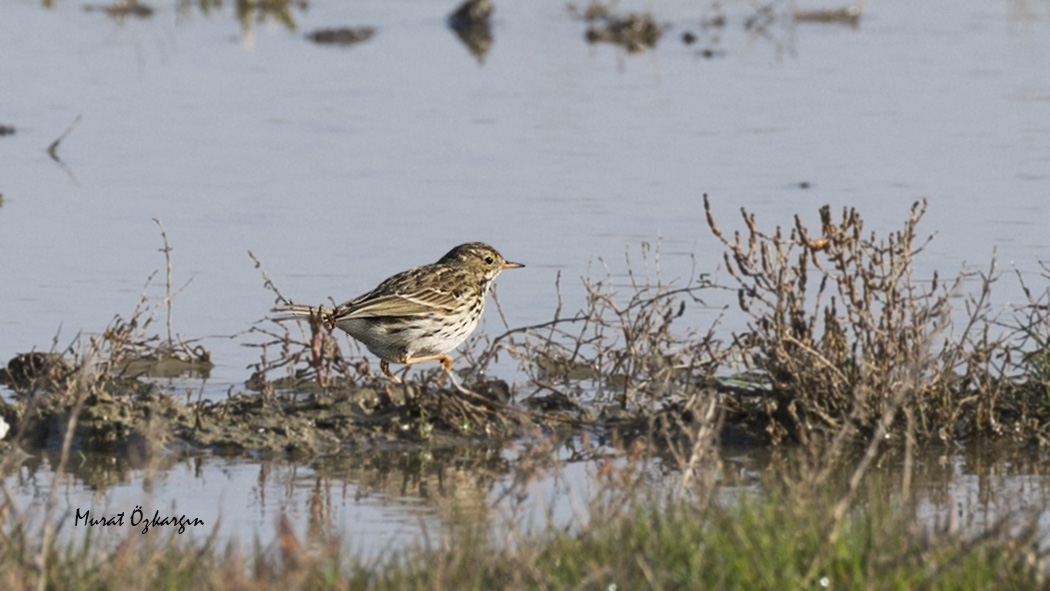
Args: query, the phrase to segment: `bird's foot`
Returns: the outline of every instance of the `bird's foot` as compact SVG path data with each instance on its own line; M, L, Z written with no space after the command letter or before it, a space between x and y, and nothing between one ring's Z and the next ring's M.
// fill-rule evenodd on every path
M390 378L393 383L397 384L401 384L402 380L397 376L390 371L389 364L387 361L384 360L380 362L380 367L383 373Z

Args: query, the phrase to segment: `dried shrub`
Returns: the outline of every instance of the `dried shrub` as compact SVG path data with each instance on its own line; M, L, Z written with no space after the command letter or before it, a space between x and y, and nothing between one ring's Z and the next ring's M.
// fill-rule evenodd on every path
M684 394L707 382L725 353L710 328L706 333L691 329L679 335L675 322L684 316L687 306L703 305L699 292L710 287L706 277L695 278L694 272L682 287L666 283L659 277L659 255L646 243L642 244L643 275L637 274L628 256L628 286L617 286L607 270L604 279L583 278L582 283L586 293L583 307L571 316L564 315L564 304L560 295L553 319L547 322L508 330L494 339L477 364L483 369L495 351L505 350L518 360L536 392L570 401L601 402L616 400L624 410L635 404L644 408L678 394ZM588 382L594 386L584 389L583 382Z
M995 381L998 386L997 397L998 407L1007 409L1008 416L1014 420L1013 431L1023 434L1031 433L1036 441L1044 445L1050 442L1050 421L1047 417L1050 412L1050 289L1045 288L1040 292L1033 290L1024 279L1019 271L1015 274L1028 302L1013 309L1013 318L1007 323L999 323L1008 330L1007 344L1002 346L995 364L998 369ZM1050 267L1041 262L1042 272L1039 277L1050 285ZM1007 426L1000 420L999 429L1006 430Z
M930 240L919 241L915 230L925 211L925 201L913 204L902 230L881 237L864 231L863 219L855 209L845 208L837 221L827 205L820 210L820 233L810 232L798 216L789 232L777 227L772 234L760 231L753 215L742 209L745 230L727 238L717 225L705 194L708 225L726 248L725 259L728 271L737 284L739 307L750 316L746 331L733 337L745 369L759 374L771 393L763 401L771 439L806 441L813 432L839 433L854 428L871 435L886 412L919 437L958 437L958 430L986 426L994 404L992 369L987 362L1001 345L987 333L988 296L992 279L982 273L982 292L967 299L966 322L962 334L952 335L952 300L962 282L973 274L961 274L948 286L935 273L929 282L913 278L913 259ZM961 409L985 406L977 422L958 424ZM892 408L895 392L906 391L899 408Z
M306 330L301 322L293 323L300 329L298 335L293 335L289 328L289 323L281 319L267 319L264 324L257 324L248 331L262 336L264 341L247 344L260 349L260 360L248 367L253 371L247 383L249 388L261 391L265 397L271 397L277 389L296 391L308 390L314 384L323 391L333 385L353 386L365 383L375 385L379 380L370 370L367 359L361 356L348 357L344 354L334 333L334 326L322 322L323 306L318 306L318 314L304 318ZM287 306L289 302L263 270L264 287L275 295L275 306ZM253 254L248 252L256 267L261 269L261 263ZM273 377L279 369L286 374L282 377ZM356 351L356 347L347 339L349 345Z

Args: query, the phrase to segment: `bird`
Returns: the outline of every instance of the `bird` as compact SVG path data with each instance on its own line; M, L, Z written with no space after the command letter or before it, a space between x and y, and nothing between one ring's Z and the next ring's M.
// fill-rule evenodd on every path
M320 314L320 318L327 326L341 329L360 342L379 359L382 372L396 382L401 382L390 370L389 363L409 364L439 360L447 372L452 370L452 359L448 354L464 341L475 329L484 310L487 292L498 275L505 269L522 268L523 264L508 261L491 246L482 242L470 242L454 247L435 263L416 267L394 275L381 282L375 289L330 309L291 304L274 310L286 314L277 321Z

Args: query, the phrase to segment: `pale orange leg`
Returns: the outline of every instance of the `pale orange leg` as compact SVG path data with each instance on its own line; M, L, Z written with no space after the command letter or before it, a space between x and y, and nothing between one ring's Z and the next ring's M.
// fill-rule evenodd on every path
M446 370L450 372L452 368L452 358L444 353L440 355L426 356L427 357L409 358L404 355L400 361L404 364L413 364L421 362L436 360L440 361Z
M453 386L460 392L476 398L481 398L480 395L467 389L458 382L452 372L452 358L445 354L437 355L415 358L409 358L403 355L399 362L407 365L422 362L436 360L440 361L446 370L446 374L449 378Z
M402 355L398 362L407 365L428 361L436 360L440 361L449 375L451 375L452 363L452 358L447 355L438 355L415 358L410 358L404 355ZM380 360L380 368L384 374L388 376L394 383L402 384L402 380L390 371L389 364L386 360Z

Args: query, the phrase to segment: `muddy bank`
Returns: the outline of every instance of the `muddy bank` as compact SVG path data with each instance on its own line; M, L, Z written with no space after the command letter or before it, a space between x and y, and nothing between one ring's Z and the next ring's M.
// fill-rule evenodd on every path
M240 393L219 401L185 402L148 383L111 384L113 393L106 391L87 395L79 405L63 397L43 395L6 404L0 412L12 429L7 440L20 440L28 448L60 448L68 429L72 427L72 449L117 453L152 452L167 449L209 450L222 455L327 454L346 448L372 447L400 441L438 445L453 441L460 444L486 437L496 430L478 422L484 411L470 415L444 392L424 398L404 396L405 387L399 393L403 403L397 404L371 388L346 388L313 395L267 396L256 393Z
M585 431L607 442L653 441L658 447L681 437L696 420L695 410L682 401L654 409L623 410L617 404L583 407L561 394L534 396L517 403L506 402L510 388L499 379L471 385L469 392L419 383L362 385L329 384L325 389L304 387L297 393L268 394L243 391L220 401L187 400L186 396L174 396L157 385L135 379L115 380L77 400L63 393L38 392L0 406L0 415L11 427L6 442L19 441L25 449L60 449L71 428L72 450L148 456L163 450L204 451L226 456L306 458L349 450L460 447L498 443L529 435L573 434ZM765 444L766 438L742 422L724 428L724 437L737 443Z

